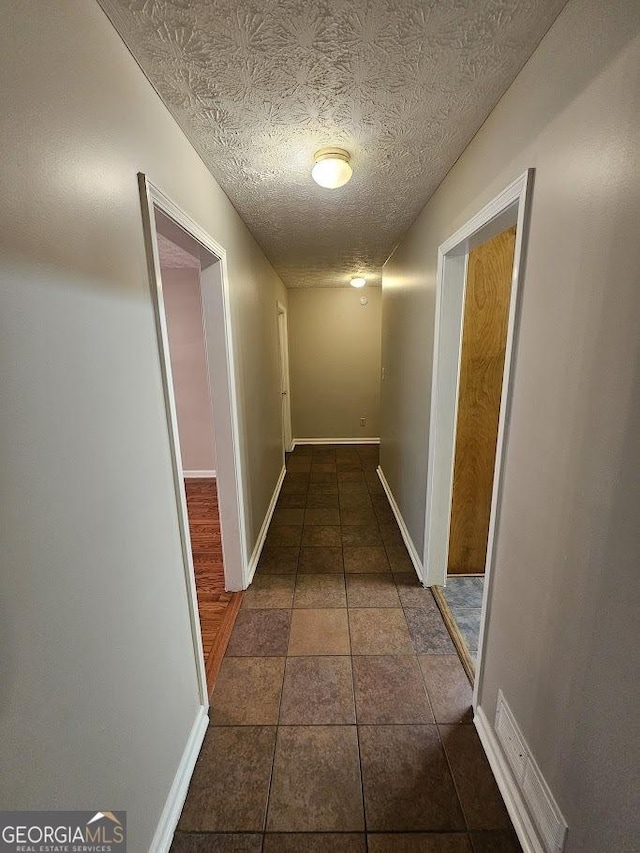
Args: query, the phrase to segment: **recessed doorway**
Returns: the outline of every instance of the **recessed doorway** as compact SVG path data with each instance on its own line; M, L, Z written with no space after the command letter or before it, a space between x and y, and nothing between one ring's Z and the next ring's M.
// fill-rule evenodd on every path
M431 404L429 464L425 534L426 581L432 588L467 673L477 689L481 675L483 638L491 591L491 569L498 518L497 513L502 464L508 424L510 378L516 328L528 198L533 175L530 169L439 248L436 317Z
M238 434L231 322L226 287L225 252L199 226L140 174L139 178L150 276L154 304L175 487L177 518L182 539L183 566L202 704L206 707L241 601L245 581L246 549Z

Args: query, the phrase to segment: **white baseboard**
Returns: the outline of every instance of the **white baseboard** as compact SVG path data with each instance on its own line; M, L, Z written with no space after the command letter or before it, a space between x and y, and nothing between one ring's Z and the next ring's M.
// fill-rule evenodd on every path
M217 478L217 474L216 470L183 470L183 477L186 479L197 479L210 478L215 479Z
M493 729L490 725L486 716L481 708L477 708L474 718L474 722L480 739L517 835L525 853L546 853L539 839L519 788L508 765Z
M375 445L380 444L380 437L370 437L368 438L295 438L292 442L292 449L299 445L349 445L360 444Z
M422 562L416 549L390 487L380 466L378 466L377 471L378 476L388 499L410 557L420 581L424 584L425 572Z
M268 530L282 486L286 473L286 468L283 466L274 490L269 506L259 533L257 541L247 567L247 586L252 582L264 544Z
M174 835L187 794L188 789L198 756L209 724L209 720L206 707L200 706L181 759L149 849L149 853L167 853L170 849Z

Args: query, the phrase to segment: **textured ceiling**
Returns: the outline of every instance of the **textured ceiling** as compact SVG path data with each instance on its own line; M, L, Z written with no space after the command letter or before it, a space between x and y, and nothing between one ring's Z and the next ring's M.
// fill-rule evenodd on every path
M383 263L543 36L567 0L261 0L99 0L131 51L242 216L288 287L345 285L356 272L364 274L370 283L379 283ZM320 189L310 177L314 151L327 144L342 146L352 153L354 172L352 182L337 190Z
M166 269L200 269L201 265L200 260L161 234L157 232L157 238L160 266Z

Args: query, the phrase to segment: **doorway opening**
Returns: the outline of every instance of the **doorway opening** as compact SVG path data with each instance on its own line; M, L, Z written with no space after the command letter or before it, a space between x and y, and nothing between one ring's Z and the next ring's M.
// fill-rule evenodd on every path
M173 469L177 511L197 673L203 706L207 705L242 598L246 561L231 332L226 285L225 255L222 249L141 174L139 178L149 266L155 312Z
M491 592L491 572L498 521L497 514L508 422L511 374L526 224L533 170L526 172L439 248L432 390L425 540L426 582L432 589L470 680L475 681L474 706L477 698L482 668L482 652Z

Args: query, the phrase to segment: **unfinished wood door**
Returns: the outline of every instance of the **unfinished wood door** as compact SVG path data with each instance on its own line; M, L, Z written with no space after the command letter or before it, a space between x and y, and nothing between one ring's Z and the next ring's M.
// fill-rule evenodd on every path
M448 574L484 573L485 565L495 461L515 243L515 228L510 228L469 252L463 327L449 545Z

